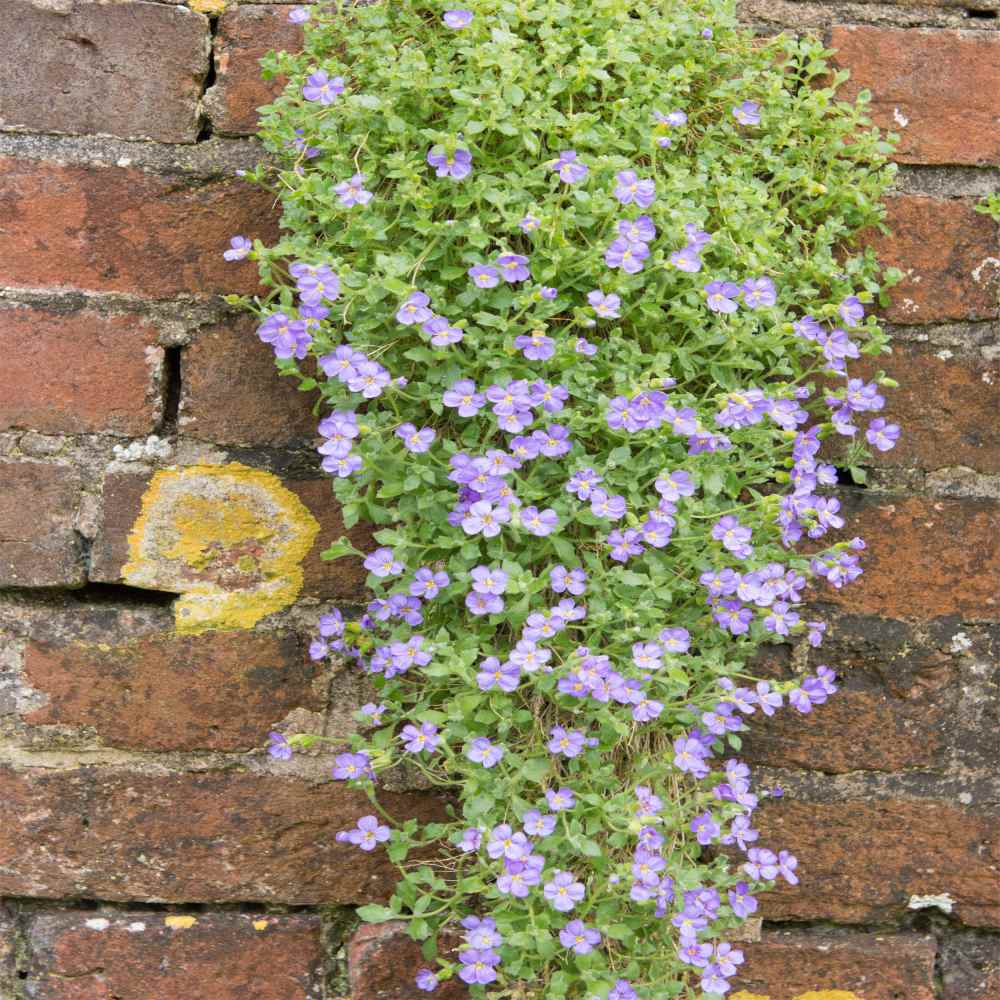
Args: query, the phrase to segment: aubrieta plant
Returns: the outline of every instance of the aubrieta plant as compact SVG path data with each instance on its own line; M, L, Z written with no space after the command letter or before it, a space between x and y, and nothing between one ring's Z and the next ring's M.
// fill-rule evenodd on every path
M752 818L760 796L738 754L748 720L791 706L806 715L836 691L830 667L785 683L756 679L747 665L763 643L798 640L820 646L826 626L801 610L807 586L842 587L859 576L862 541L826 538L844 525L824 444L860 477L866 447L892 449L900 429L879 416L888 379L852 377L851 361L888 348L867 307L880 292L873 254L851 249L858 230L879 225L892 170L861 103L838 103L824 48L813 40L751 39L724 0L468 0L464 9L419 0L293 10L306 32L303 52L268 56L264 71L289 80L260 127L272 158L252 175L281 198L285 235L272 247L234 237L229 259L255 258L270 295L250 302L281 371L319 394L322 468L332 475L346 524L374 524L378 548L362 554L340 539L326 557L362 556L375 597L357 621L335 609L321 619L311 656L352 661L377 693L332 775L367 793L373 811L337 838L360 851L386 850L402 873L390 905L361 907L364 920L403 919L426 956L413 988L428 991L457 976L475 996L624 1000L725 995L744 957L732 940L776 878L796 884L796 858L760 840ZM401 766L451 793L450 821L421 825L389 816L377 800L380 778ZM280 759L320 737L273 733L270 752Z

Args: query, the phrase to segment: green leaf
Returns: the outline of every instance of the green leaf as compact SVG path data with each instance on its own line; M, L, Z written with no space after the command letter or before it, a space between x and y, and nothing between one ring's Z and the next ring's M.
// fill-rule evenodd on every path
M367 904L358 908L356 912L361 919L367 923L381 923L395 919L399 915L386 906L375 904Z

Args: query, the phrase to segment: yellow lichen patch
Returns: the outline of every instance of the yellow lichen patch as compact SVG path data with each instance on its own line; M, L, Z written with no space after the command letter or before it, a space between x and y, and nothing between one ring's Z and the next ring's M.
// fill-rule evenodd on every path
M221 14L225 9L227 4L227 0L188 0L188 6L196 12L211 16Z
M262 931L266 930L269 925L269 921L265 919L260 919L253 921L252 925L254 929L258 931Z
M791 1000L864 1000L854 992L837 990L825 990L823 991L812 991L796 996ZM755 994L742 991L732 995L731 1000L772 1000L771 996Z
M125 582L132 586L175 592L181 595L174 607L178 632L195 633L211 629L251 628L264 617L294 602L303 584L302 562L314 543L320 527L299 498L270 473L233 463L219 466L202 465L157 471L143 496L141 512L129 536L129 560L121 572Z
M197 923L197 918L193 916L172 915L164 918L164 922L167 927L176 930L180 930L189 929Z

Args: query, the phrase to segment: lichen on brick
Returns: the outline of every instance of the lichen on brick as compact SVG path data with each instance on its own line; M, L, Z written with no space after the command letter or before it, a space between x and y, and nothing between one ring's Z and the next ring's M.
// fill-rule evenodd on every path
M302 562L312 546L320 529L317 521L297 497L273 474L234 463L218 466L202 465L156 472L142 499L142 510L129 536L129 560L122 570L123 579L131 586L181 593L174 607L178 632L195 633L215 628L251 628L261 619L290 605L301 591L303 580Z

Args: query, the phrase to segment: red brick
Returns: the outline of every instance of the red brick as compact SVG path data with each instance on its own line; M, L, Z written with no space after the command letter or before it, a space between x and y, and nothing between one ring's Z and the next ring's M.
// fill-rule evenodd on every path
M934 979L935 945L933 936L893 933L882 935L869 934L766 930L759 943L742 945L746 960L733 984L734 991L743 990L775 1000L798 1000L804 994L817 999L842 995L822 991L847 991L868 1000L933 1000L936 995Z
M67 287L89 290L133 293L156 299L185 293L199 297L222 292L254 292L257 288L256 266L251 262L229 263L222 258L233 234L272 240L277 236L273 195L237 180L216 180L197 183L133 168L63 164L47 161L0 158L0 173L5 178L0 203L4 224L0 232L0 284L28 287Z
M1000 937L995 936L949 935L942 940L941 959L942 1000L996 1000L1000 995Z
M418 993L414 984L415 974L422 968L436 969L436 963L424 959L420 946L405 933L405 923L397 921L377 925L362 924L348 942L348 968L352 1000L412 1000ZM465 1000L468 996L468 988L457 977L441 983L433 996L442 1000ZM441 946L441 956L454 962L456 955L445 946Z
M28 0L6 0L0 10L0 92L4 93L3 125L44 132L107 134L128 138L148 138L166 142L193 142L197 137L201 88L208 70L209 24L206 17L182 7L166 7L152 3L107 4L77 0L66 13L43 9Z
M901 324L917 324L955 320L984 320L998 316L998 291L1000 287L1000 266L997 262L997 244L1000 229L989 217L974 210L975 202L965 199L941 200L925 196L899 195L887 199L887 222L892 234L872 236L867 242L877 250L881 264L899 268L904 274L904 279L890 290L891 303L884 313L886 320Z
M182 398L180 426L185 436L220 444L279 446L315 437L318 419L311 409L317 400L315 392L298 392L297 380L278 375L270 347L261 343L255 335L256 323L249 317L242 317L226 324L202 330L182 356Z
M811 665L835 664L841 686L836 697L816 708L805 722L796 712L779 712L769 718L758 714L752 716L740 755L751 764L812 769L830 773L849 773L855 771L899 771L911 768L927 768L941 763L950 746L949 726L956 716L961 675L957 656L946 651L954 629L930 627L922 623L918 634L902 623L867 617L854 618L825 616L830 626L825 643L810 656ZM784 680L796 677L788 647L770 647L754 668L760 675Z
M799 886L783 885L764 896L763 915L768 920L829 920L846 923L880 923L898 920L907 914L911 895L949 895L954 902L953 918L969 926L997 926L1000 919L1000 842L997 837L1000 810L996 806L962 807L945 801L866 798L824 802L803 801L788 797L764 804L754 816L765 846L790 850L799 860Z
M160 410L160 386L163 352L157 345L157 329L134 312L106 317L87 309L64 312L20 305L0 307L0 383L5 387L0 403L0 429L21 428L56 434L110 432L133 436L148 434L154 429Z
M301 778L208 769L194 773L165 773L161 765L148 770L99 768L75 764L67 768L0 769L0 895L46 898L78 897L111 901L192 902L262 902L307 905L385 900L396 882L396 871L383 850L369 854L335 840L336 832L353 827L360 816L373 812L366 796L334 781L318 783ZM444 818L442 799L427 794L380 792L380 803L399 821L412 816L425 822Z
M283 480L282 484L298 497L319 524L319 530L314 543L303 561L303 580L302 595L327 599L359 599L363 593L366 573L359 559L343 559L332 562L321 559L321 552L346 532L360 550L366 551L374 547L370 529L362 525L345 532L340 509L333 495L331 481L324 478ZM91 553L90 580L112 583L123 582L122 570L129 559L129 535L140 515L143 495L149 487L150 474L112 473L105 480L102 520ZM221 587L247 586L244 580L231 581L230 562L222 559L216 569L209 568L199 575L199 580L214 580Z
M251 134L256 131L258 119L256 109L271 102L284 88L283 78L265 81L261 77L260 59L270 51L299 51L303 43L303 28L288 21L290 7L242 5L235 9L228 10L220 17L214 48L216 83L206 94L205 105L215 129L222 134Z
M79 541L74 526L81 493L80 477L76 471L64 466L27 462L0 462L0 587L28 587L75 586L84 583L84 572Z
M1000 409L1000 363L955 356L944 359L932 349L896 341L892 354L871 358L866 356L853 364L851 375L869 378L881 369L900 383L900 388L885 391L886 409L878 415L898 424L903 432L896 447L887 453L876 453L875 465L933 470L961 465L986 474L1000 474L1000 422L995 418Z
M187 997L207 1000L314 1000L322 995L322 956L320 918L313 915L215 913L175 914L137 909L124 911L68 910L33 914L28 921L29 959L24 987L34 1000L144 1000Z
M49 699L45 705L23 714L24 721L33 726L52 725L92 728L105 745L153 750L236 750L264 746L269 729L295 707L321 711L324 699L312 688L318 673L294 636L245 632L211 632L198 636L157 635L129 641L75 642L60 644L30 641L25 651L24 679L28 686Z
M816 593L845 611L906 620L928 619L957 614L967 621L995 621L1000 619L1000 503L994 500L965 498L953 499L852 493L841 497L846 524L843 537L862 536L869 548L860 554L864 573L858 580L838 591L823 584Z
M872 115L876 125L901 136L895 158L904 163L983 165L1000 164L1000 38L982 32L900 29L851 25L832 28L830 46L836 50L835 63L852 71L842 94L852 100L863 88L872 91Z

